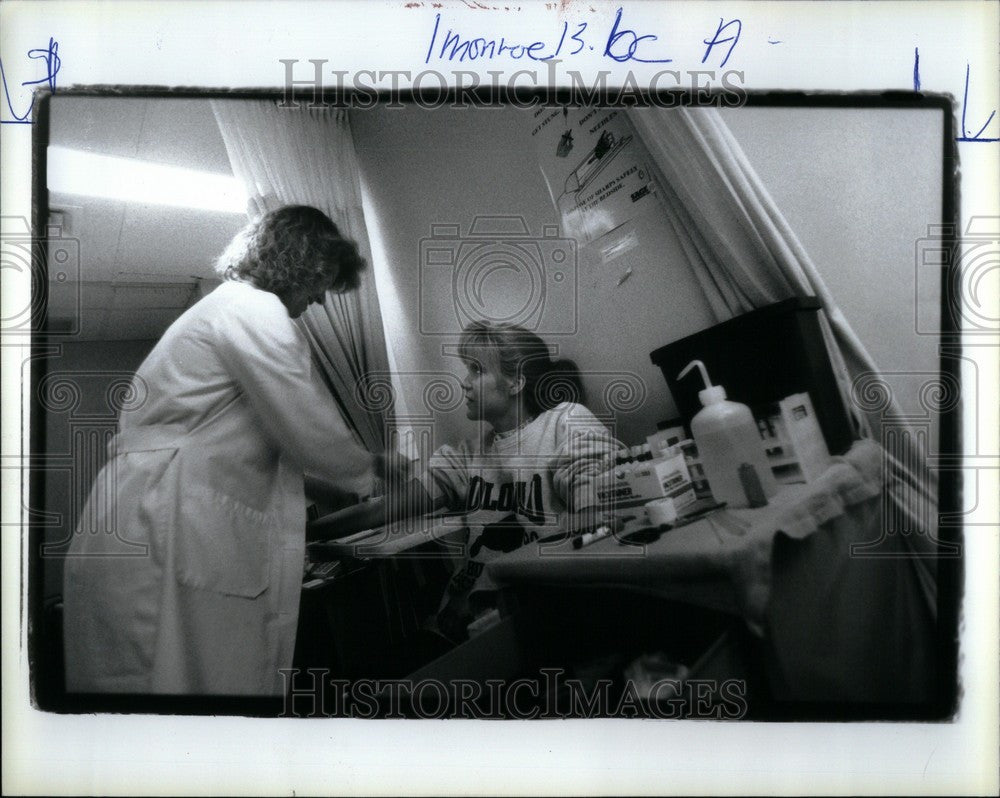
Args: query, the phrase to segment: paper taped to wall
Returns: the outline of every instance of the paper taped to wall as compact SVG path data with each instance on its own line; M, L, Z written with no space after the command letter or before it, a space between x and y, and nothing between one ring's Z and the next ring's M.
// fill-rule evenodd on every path
M655 194L647 153L622 109L580 108L563 110L561 124L557 123L559 110L539 109L538 116L546 114L532 130L541 169L554 204L561 215L564 235L575 238L581 243L589 243L631 220L639 207L645 207Z

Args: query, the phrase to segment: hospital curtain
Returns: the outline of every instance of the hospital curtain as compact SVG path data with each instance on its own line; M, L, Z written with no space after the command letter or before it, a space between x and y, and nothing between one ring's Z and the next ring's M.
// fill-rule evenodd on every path
M826 314L828 347L847 405L858 423L857 432L863 436L880 435L879 418L865 416L852 399L852 380L858 376L879 374L878 368L833 299L816 268L716 109L708 108L646 108L629 110L629 119L650 154L658 190L669 223L679 241L719 321L792 296L814 295L822 301ZM903 436L902 452L885 451L890 479L887 489L899 512L907 516L910 529L918 528L918 534L905 535L912 546L926 547L936 532L937 506L935 480L912 436ZM919 567L929 599L934 589L926 561ZM901 417L898 404L893 402L886 412ZM914 511L914 507L930 508L928 513Z
M369 239L362 208L359 170L346 112L332 109L281 108L272 100L212 100L211 104L235 175L243 184L249 197L248 213L253 218L286 204L305 204L324 210L345 236L355 241L363 257L371 263ZM386 447L386 413L366 402L357 389L366 374L389 372L382 318L371 267L362 272L359 290L340 294L329 292L322 306L312 305L298 322L309 342L321 376L343 412L346 421L370 451L381 451Z

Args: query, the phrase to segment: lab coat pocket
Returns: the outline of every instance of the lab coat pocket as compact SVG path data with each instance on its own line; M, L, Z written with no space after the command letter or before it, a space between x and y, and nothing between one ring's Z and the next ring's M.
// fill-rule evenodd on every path
M274 521L272 517L214 489L201 486L182 498L181 524L177 534L176 564L178 582L189 586L237 597L256 598L269 587L270 581Z

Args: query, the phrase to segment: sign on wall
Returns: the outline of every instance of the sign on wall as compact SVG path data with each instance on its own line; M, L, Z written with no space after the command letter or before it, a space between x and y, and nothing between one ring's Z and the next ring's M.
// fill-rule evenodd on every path
M575 238L582 244L589 243L631 220L651 203L656 192L649 168L650 158L622 109L595 108L557 109L546 108L536 111L537 123L532 132L538 159L554 205L560 213L564 236Z

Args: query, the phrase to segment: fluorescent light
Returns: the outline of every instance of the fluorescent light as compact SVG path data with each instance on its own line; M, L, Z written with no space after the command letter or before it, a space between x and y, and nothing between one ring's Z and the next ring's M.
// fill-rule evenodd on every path
M247 208L247 195L236 177L164 164L105 155L49 145L47 175L49 191L129 202L180 207L245 215Z

